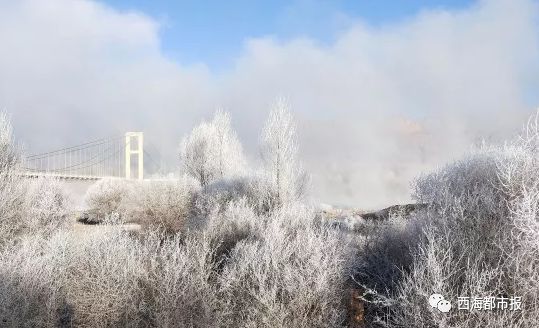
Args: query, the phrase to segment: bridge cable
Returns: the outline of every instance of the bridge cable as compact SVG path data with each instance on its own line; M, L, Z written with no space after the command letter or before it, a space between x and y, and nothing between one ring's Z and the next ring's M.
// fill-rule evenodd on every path
M46 157L49 155L57 153L65 152L68 150L78 151L79 150L86 149L100 145L104 144L111 141L120 139L124 137L125 136L113 136L115 137L104 138L78 145L64 148L44 153L36 154L31 155L26 157L27 161L29 159L38 159ZM87 147L82 147L85 146Z

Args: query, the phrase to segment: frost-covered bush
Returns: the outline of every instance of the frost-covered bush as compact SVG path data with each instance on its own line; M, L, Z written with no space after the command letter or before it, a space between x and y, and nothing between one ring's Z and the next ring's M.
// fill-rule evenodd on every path
M96 216L95 221L101 221L110 215L117 216L121 215L124 210L122 206L124 202L130 194L133 187L134 182L121 179L111 178L105 178L98 181L89 187L85 195L85 204L89 207L91 212Z
M41 235L45 237L49 236L58 230L68 227L70 222L69 214L70 216L71 203L62 183L57 180L50 178L40 178L29 180L22 180L17 181L18 186L16 190L22 193L17 202L17 206L12 209L13 216L4 217L0 243L8 244L17 243L20 239L26 235Z
M300 206L283 207L268 216L258 216L244 200L230 202L224 211L215 214L203 229L182 234L165 234L151 230L143 234L132 234L122 231L120 226L102 226L84 234L74 231L58 232L48 239L41 236L26 236L18 245L0 252L0 315L3 325L12 326L22 323L28 326L52 327L61 326L94 327L126 326L133 327L258 327L262 326L295 327L339 327L345 324L346 281L350 271L348 267L349 250L336 231L314 224L314 213L307 208Z
M254 211L245 198L232 201L220 212L214 212L209 215L205 223L203 234L209 238L215 249L214 254L218 269L221 270L227 263L232 251L240 242L248 239L251 240L260 238L261 231L260 227L263 223L264 218L260 218Z
M447 165L443 168L430 174L419 176L414 185L414 198L420 203L428 204L443 217L445 222L449 217L457 220L464 219L455 223L460 226L482 224L487 231L490 226L494 226L507 218L508 211L507 202L507 195L500 189L501 185L499 178L499 164L510 160L505 149L495 147L483 147L466 156L462 159Z
M418 201L429 204L429 209L422 218L436 230L453 239L461 241L459 248L455 250L459 256L465 256L471 259L484 261L486 266L498 264L501 253L498 247L511 228L510 208L508 203L509 195L503 191L502 184L499 178L500 173L499 166L502 162L511 161L509 154L502 148L493 147L478 150L459 161L448 165L437 172L419 179L416 185L416 197ZM457 267L464 267L462 263Z
M217 305L218 301L215 280L214 249L208 239L201 235L182 237L180 235L166 236L154 231L140 237L136 238L118 230L112 230L105 233L98 232L80 240L72 241L74 250L70 258L70 264L67 268L69 280L66 286L68 299L73 308L73 321L77 326L100 327L211 327L222 327Z
M434 293L441 293L456 306L458 296L494 297L512 294L515 285L507 279L510 271L506 264L506 250L510 244L507 237L512 229L508 196L502 189L499 177L499 163L508 158L502 149L491 148L480 150L431 174L420 177L415 184L415 195L418 201L430 204L425 210L419 211L403 230L390 228L389 233L382 231L373 237L362 252L356 276L367 295L366 319L370 326L409 327L420 327L443 326L451 322L454 327L466 327L479 326L486 323L490 326L509 326L514 318L487 311L471 315L465 311L452 311L448 315L428 306L428 297Z
M195 211L193 214L203 219L208 218L212 213L223 211L230 202L244 198L249 197L251 193L251 182L249 178L236 178L234 179L223 179L210 184L197 192L194 199Z
M15 243L23 236L29 234L37 234L50 235L53 231L66 225L69 206L68 198L61 183L57 180L44 178L29 180L19 176L19 156L13 142L11 126L5 114L0 114L0 245L7 245Z
M115 227L105 230L99 230L81 235L71 232L60 232L47 239L40 236L28 236L18 246L0 251L0 326L7 327L203 327L213 326L222 327L217 310L216 286L211 283L214 278L213 249L208 240L198 236L194 238L166 237L155 232L138 239Z
M261 173L247 177L240 177L232 179L224 179L217 181L198 191L195 197L194 210L194 215L203 219L207 218L215 212L222 212L227 206L231 202L242 200L252 208L257 215L267 214L278 206L276 199L271 193L273 189Z
M130 201L127 205L126 220L153 227L169 233L174 233L180 231L184 226L186 221L191 214L192 210L193 195L196 189L189 179L179 179L177 180L166 180L144 181L137 184L131 192Z
M15 247L6 248L0 251L0 327L58 327L71 326L72 308L67 300L66 289L66 269L68 262L68 255L70 251L67 242L67 233L59 233L49 240L45 239L40 235L27 236Z
M522 297L523 311L514 315L518 320L504 321L507 322L516 322L522 326L535 326L539 320L539 214L538 208L539 200L537 189L531 191L527 191L522 194L520 198L512 203L512 211L511 216L513 220L513 226L511 230L511 234L507 236L507 242L500 246L503 250L505 257L504 267L506 268L503 278L505 289L509 295L514 295Z
M24 214L25 206L25 199L24 195L25 191L24 185L20 178L13 176L1 177L2 181L0 185L0 246L14 242L15 237L21 233L22 223L25 218Z
M233 230L254 231L260 226L261 221L265 219L257 215L245 197L228 202L222 211L212 213L208 216L205 229L210 235L222 235L227 233L228 231Z
M161 180L131 181L109 178L103 179L97 182L88 189L85 199L87 204L90 208L90 213L95 216L95 220L99 222L134 222L169 232L174 232L179 230L191 213L193 194L198 190L192 180L184 177L179 179Z
M65 283L66 294L73 311L73 322L75 326L90 327L132 326L143 326L144 321L143 286L149 273L145 267L145 262L148 256L141 244L123 232L112 229L107 231L95 231L82 238L72 238L69 245L71 250L68 264L65 268L69 277Z
M62 183L56 179L48 178L38 178L29 182L25 197L26 218L24 222L28 234L35 234L40 233L49 236L57 230L64 228L69 224L69 218L71 206L71 202Z
M243 154L241 145L238 140L235 133L232 129L229 114L225 112L218 111L211 122L204 122L192 130L190 134L181 141L180 146L180 158L183 171L195 178L203 188L217 180L227 178L232 178L245 173L245 159Z
M218 287L216 296L222 321L219 327L258 327L262 326L293 327L339 327L345 324L347 317L345 303L348 295L347 286L350 270L351 249L338 231L319 224L315 219L315 214L311 209L300 204L291 204L279 208L269 215L257 214L247 200L243 198L229 202L222 211L212 213L200 235L209 239L214 248L214 262L217 270L216 283Z
M392 217L386 222L378 225L376 231L371 229L371 234L366 236L360 250L361 261L357 265L355 278L360 282L366 281L369 284L364 287L380 292L386 292L394 289L401 278L407 272L411 265L413 260L412 256L421 234L422 222L418 222L414 220L404 221L403 217Z
M264 220L264 224L259 225L259 238L244 239L234 247L219 279L224 310L231 314L226 317L225 326L254 327L338 327L344 325L346 318L343 302L346 294L346 281L348 274L347 257L348 249L336 232L312 225L314 214L303 208L295 206L280 209Z
M539 283L539 250L538 243L539 167L537 163L539 144L537 124L532 123L525 134L513 142L499 147L483 148L456 162L418 180L415 195L419 201L429 203L428 208L416 214L414 222L420 225L417 235L403 255L400 247L390 252L401 274L374 279L365 274L383 261L368 261L365 254L359 261L363 266L356 275L361 279L362 286L369 294L366 315L369 326L408 327L481 327L534 327L539 321ZM428 305L428 296L434 293L440 293L453 303L454 308L458 307L457 297L521 297L523 311L508 311L452 310L448 313L442 313ZM380 256L375 247L370 258ZM398 245L403 242L397 237L394 242ZM404 263L397 259L408 258Z
M150 258L148 270L148 279L145 285L146 304L150 307L150 315L153 327L223 327L223 316L229 311L220 311L219 304L218 290L219 286L215 283L217 274L215 258L215 249L210 240L203 235L190 236L183 240L177 235L162 241L158 234L146 240Z

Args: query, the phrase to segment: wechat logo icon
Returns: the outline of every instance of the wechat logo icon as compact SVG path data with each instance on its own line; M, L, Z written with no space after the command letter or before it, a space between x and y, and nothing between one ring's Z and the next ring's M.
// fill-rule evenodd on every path
M432 294L429 298L428 302L429 302L430 306L434 308L437 308L440 312L445 313L449 312L451 308L451 302L447 300L445 300L444 296L440 294Z

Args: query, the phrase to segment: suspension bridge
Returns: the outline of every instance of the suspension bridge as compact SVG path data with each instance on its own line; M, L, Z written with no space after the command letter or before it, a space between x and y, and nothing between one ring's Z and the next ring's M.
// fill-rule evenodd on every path
M144 154L148 154L144 150L144 140L142 132L128 132L123 135L100 139L82 144L39 154L28 155L22 157L23 175L32 178L49 176L62 179L97 180L106 177L112 177L143 180L144 176Z

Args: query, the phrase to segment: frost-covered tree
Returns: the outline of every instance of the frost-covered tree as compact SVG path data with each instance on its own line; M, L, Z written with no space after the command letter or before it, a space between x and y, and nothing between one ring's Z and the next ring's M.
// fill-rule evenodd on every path
M10 240L16 232L15 223L19 222L23 213L24 195L24 185L20 177L16 174L19 164L19 158L17 150L13 143L12 134L12 128L8 116L4 113L0 113L0 245Z
M211 128L209 123L204 122L194 128L188 136L183 139L180 145L180 158L182 169L197 180L202 186L206 186L213 177L213 173L210 152L210 147L209 143L211 134Z
M218 110L211 122L204 122L194 128L188 136L183 139L180 145L180 158L182 166L186 173L194 177L204 187L214 181L220 179L233 177L242 174L245 167L245 160L240 142L232 128L229 113Z
M217 165L218 177L223 178L232 175L237 175L243 173L242 171L245 167L245 160L243 154L241 145L237 138L235 131L231 128L231 121L229 113L219 110L216 113L212 122L213 127L215 130L215 134Z
M300 199L305 193L307 178L298 160L298 148L296 126L290 113L288 104L285 99L279 98L274 105L264 128L261 140L262 146L262 157L264 164L266 178L270 186L270 200L272 204L278 205L291 202Z
M15 170L19 161L18 153L14 145L12 138L12 127L9 119L6 113L2 112L0 115L0 174L5 175L9 174Z

